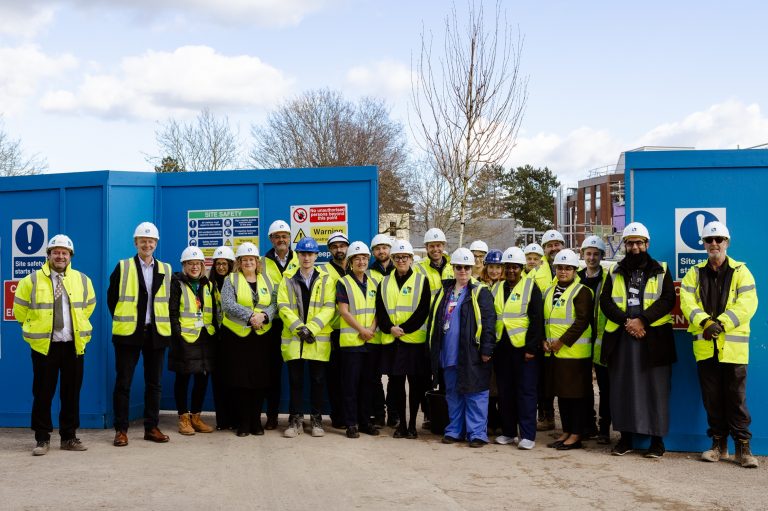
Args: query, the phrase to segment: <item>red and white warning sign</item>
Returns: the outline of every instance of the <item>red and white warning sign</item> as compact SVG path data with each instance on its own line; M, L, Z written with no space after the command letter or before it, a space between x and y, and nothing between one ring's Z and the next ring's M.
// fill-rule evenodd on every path
M16 288L19 282L18 280L12 280L10 281L4 281L4 291L3 314L3 319L6 321L15 321L15 317L13 313L13 306Z
M293 248L303 237L311 237L315 239L320 247L318 261L329 261L330 255L327 246L328 239L331 234L338 231L348 235L348 204L326 204L322 205L297 205L291 206L291 240Z

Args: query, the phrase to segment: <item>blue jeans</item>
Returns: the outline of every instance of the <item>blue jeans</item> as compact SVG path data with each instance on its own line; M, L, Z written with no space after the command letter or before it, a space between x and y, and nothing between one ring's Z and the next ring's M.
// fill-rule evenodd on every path
M448 407L449 423L445 430L445 435L454 438L472 440L477 439L487 442L487 421L489 390L479 392L462 394L457 392L457 371L456 366L442 369L446 388L446 399Z

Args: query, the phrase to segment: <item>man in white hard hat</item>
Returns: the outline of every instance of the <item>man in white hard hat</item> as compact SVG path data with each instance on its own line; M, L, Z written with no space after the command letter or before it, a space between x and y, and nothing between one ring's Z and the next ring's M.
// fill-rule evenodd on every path
M159 240L158 228L150 222L143 222L135 228L133 239L138 253L131 258L120 260L111 274L107 294L107 302L112 318L112 329L115 358L116 377L113 395L115 436L113 444L119 447L128 445L130 391L135 369L141 355L143 359L145 388L144 397L144 439L158 443L168 442L170 438L158 429L161 392L161 379L165 348L169 346L171 335L169 301L172 270L170 265L157 260L153 256Z
M85 451L86 448L76 436L76 431L79 426L79 400L83 377L83 363L85 346L91 338L92 328L89 319L95 307L96 299L91 280L84 274L72 269L71 260L74 254L74 245L68 236L59 233L51 239L47 247L47 261L43 267L28 275L19 282L15 294L13 310L16 319L22 326L22 336L31 348L33 373L31 427L35 434L36 445L32 451L35 456L45 455L49 451L50 438L53 428L51 416L51 404L60 378L60 408L59 419L60 449L71 451Z
M543 248L537 243L531 243L524 248L524 254L526 258L526 264L523 275L527 275L536 271L541 264L544 253Z
M712 438L712 447L701 455L702 460L712 462L728 457L728 435L733 436L736 452L736 462L746 468L756 468L759 460L751 454L750 440L752 435L749 429L751 418L746 402L746 382L749 357L750 322L757 309L758 301L754 277L743 262L736 261L727 255L731 237L728 228L721 222L713 221L704 226L701 236L708 259L689 269L680 286L680 300L682 312L689 320L689 331L693 336L693 352L696 360L701 392L709 426L706 434Z
M591 235L585 238L581 246L581 255L586 267L576 271L581 283L590 288L595 298L594 303L594 315L592 323L593 364L599 391L599 429L596 423L596 416L594 406L594 393L588 394L585 400L587 408L587 429L584 434L587 439L597 436L597 444L609 445L610 423L610 398L607 368L600 363L600 358L602 343L602 338L606 323L606 319L599 306L599 297L608 273L603 268L601 264L605 254L606 247L604 242L599 236Z
M471 276L476 279L480 278L484 264L484 259L489 250L488 246L483 240L475 240L470 245L469 249L472 253L474 257L474 263Z
M631 222L623 230L623 240L626 256L612 268L601 292L600 306L607 319L602 344L601 362L608 364L611 414L614 430L621 431L621 438L612 451L612 455L621 456L632 451L634 434L651 436L650 448L644 455L649 458L659 458L666 452L663 440L669 429L669 398L671 387L671 366L676 360L671 311L676 301L676 294L670 273L665 262L658 262L649 256L650 235L647 228L639 222Z
M552 263L557 253L564 248L564 237L558 230L548 230L543 234L541 246L543 247L544 256L539 267L536 271L534 278L542 293L553 284L555 275Z
M297 255L291 248L291 232L289 224L282 220L276 220L270 224L268 235L272 246L262 259L265 276L272 282L273 289L277 289L283 278L292 276L299 269L299 261ZM281 352L281 344L282 320L277 314L273 320L273 327L268 331L270 346L269 354L270 362L270 384L266 392L267 414L267 419L264 428L271 431L277 427L277 423L281 393L283 360Z
M393 271L394 265L391 260L390 254L392 243L391 237L385 234L378 234L371 240L371 249L374 260L370 263L368 274L380 282L382 278Z

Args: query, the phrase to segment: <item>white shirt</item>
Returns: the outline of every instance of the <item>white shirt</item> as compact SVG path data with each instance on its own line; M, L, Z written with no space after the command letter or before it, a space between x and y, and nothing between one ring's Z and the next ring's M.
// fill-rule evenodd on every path
M147 294L147 306L144 325L149 325L151 322L151 312L153 309L153 295L152 290L154 266L155 262L154 257L148 265L140 258L139 259Z
M73 334L70 307L70 302L66 288L64 286L64 273L58 273L51 269L51 278L55 295L57 276L60 275L62 279L62 288L63 288L61 297L62 301L63 319L63 328L60 330L53 330L52 342L64 342L73 341Z

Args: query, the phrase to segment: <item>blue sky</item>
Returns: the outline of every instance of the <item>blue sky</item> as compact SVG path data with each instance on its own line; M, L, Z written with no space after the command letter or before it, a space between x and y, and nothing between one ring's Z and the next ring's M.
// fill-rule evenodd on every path
M311 88L328 87L341 90L351 100L365 93L386 98L395 118L407 124L412 56L418 52L422 27L434 31L436 44L451 3L443 1L261 0L0 0L0 110L7 133L22 140L25 150L47 157L51 172L106 169L149 170L143 154L155 154L154 129L170 116L188 120L206 105L238 126L244 146L249 146L249 125L260 122L282 101ZM768 8L763 2L579 2L506 2L501 4L526 39L521 70L529 77L529 100L519 139L507 165L547 165L566 182L573 182L592 168L615 163L620 151L643 145L694 146L701 149L747 147L768 142L768 66L763 65L768 40L763 27ZM457 11L466 12L465 3L458 2Z

